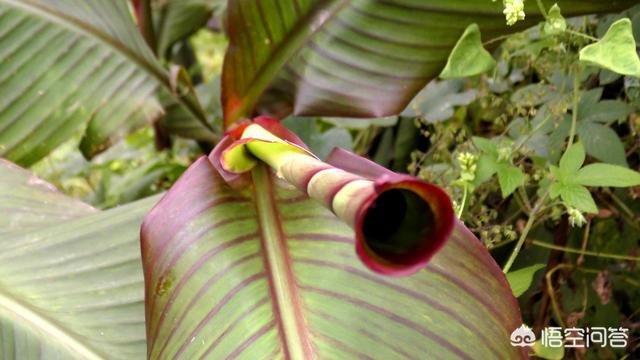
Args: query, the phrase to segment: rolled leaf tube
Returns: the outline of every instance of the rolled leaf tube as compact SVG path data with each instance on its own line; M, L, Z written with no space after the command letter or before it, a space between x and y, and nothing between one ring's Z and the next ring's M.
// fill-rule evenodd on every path
M243 127L237 140L231 143L225 142L226 149L214 151L220 156L220 164L223 170L235 174L246 173L261 161L269 165L277 175L310 197L320 202L355 230L356 240L356 253L366 266L376 272L391 275L408 275L424 267L432 256L444 245L454 227L454 214L450 199L442 189L412 177L388 172L374 178L358 175L333 166L318 159L304 147L276 136L256 122Z

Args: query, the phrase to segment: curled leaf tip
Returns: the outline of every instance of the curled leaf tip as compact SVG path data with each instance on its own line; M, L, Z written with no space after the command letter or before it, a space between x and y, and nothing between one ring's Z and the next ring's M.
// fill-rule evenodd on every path
M258 118L252 123L231 131L210 156L210 160L226 180L235 180L261 161L270 166L276 174L310 197L321 203L354 229L356 253L367 267L378 273L395 276L409 275L424 267L432 256L445 244L454 226L454 211L448 195L440 188L410 176L397 174L357 155L343 150L334 153L330 164L321 161L311 153L301 141L278 123L269 118Z
M410 177L405 177L387 181L377 182L375 191L361 206L358 212L355 226L356 236L356 251L361 260L372 270L389 275L409 275L423 268L431 258L446 242L450 235L454 225L454 211L449 197L441 188Z

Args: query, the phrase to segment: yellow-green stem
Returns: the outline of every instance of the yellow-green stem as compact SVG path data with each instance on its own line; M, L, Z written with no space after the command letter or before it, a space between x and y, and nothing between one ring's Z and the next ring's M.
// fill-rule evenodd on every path
M586 256L590 256L604 258L614 259L618 260L640 262L640 257L631 256L598 252L591 251L578 249L567 247L559 246L536 240L530 241L533 245L549 249L561 251L569 253L579 254L583 254Z
M572 120L568 143L567 150L573 145L574 140L576 131L578 115L580 84L580 67L578 64L575 69L574 80L573 99Z
M553 287L552 278L553 274L557 271L564 268L568 268L570 269L574 267L572 265L564 264L560 264L555 267L546 273L545 277L549 298L551 302L554 313L556 315L558 323L561 327L565 327L563 319L557 301L555 297L555 292Z
M540 209L543 205L548 195L548 190L538 201L529 216L529 218L521 235L507 262L503 268L503 272L506 274L510 269L518 255L532 227L535 222L536 216Z

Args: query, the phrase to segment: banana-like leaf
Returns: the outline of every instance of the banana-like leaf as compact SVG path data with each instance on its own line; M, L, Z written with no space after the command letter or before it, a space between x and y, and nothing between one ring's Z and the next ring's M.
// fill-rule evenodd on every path
M143 280L139 249L139 225L143 216L158 199L152 198L103 212L60 194L49 184L5 161L0 161L0 269L0 360L59 359L144 359L146 349L143 302Z
M56 190L54 186L38 178L31 173L5 160L0 159L0 239L8 233L18 230L25 230L40 227L54 223L71 219L90 214L97 211L92 207L74 199L65 196Z
M279 0L231 0L228 9L228 30L230 41L223 72L223 101L227 125L242 117L251 117L253 110L271 105L271 113L279 114L291 111L299 115L344 116L351 117L380 117L400 113L415 94L419 92L431 79L439 74L450 52L468 25L478 23L484 39L490 39L532 24L540 18L535 1L526 1L527 21L510 28L506 26L501 1L471 0L305 0L301 1ZM634 5L637 0L556 0L565 15L613 11ZM278 99L285 105L273 108L274 99ZM548 9L555 1L543 1Z
M285 358L296 359L397 359L401 358L514 359L526 357L526 352L510 345L510 333L521 325L519 309L502 272L479 241L463 225L458 225L445 247L434 256L426 268L409 277L387 277L370 272L355 255L353 231L318 203L283 185L261 165L253 170L252 186L244 190L232 190L220 176L207 158L200 158L145 218L141 234L145 279L148 350L150 359L217 359L234 358L257 359Z
M81 148L85 156L91 156L105 149L109 144L129 131L161 116L163 111L154 94L159 87L171 88L168 75L147 46L135 25L127 0L0 0L0 156L22 165L31 165L85 127ZM197 106L186 97L179 99L195 116L199 116Z

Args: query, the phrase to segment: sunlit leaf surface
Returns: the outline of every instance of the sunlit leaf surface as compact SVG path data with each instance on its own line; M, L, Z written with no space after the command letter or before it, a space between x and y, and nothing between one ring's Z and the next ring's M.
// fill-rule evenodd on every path
M0 358L4 360L61 359L144 359L146 350L143 304L143 281L139 251L138 231L142 216L158 198L153 198L100 213L90 207L59 193L50 185L12 164L2 161L0 165L0 265Z
M162 86L168 87L168 75L146 45L134 23L126 0L0 0L0 156L22 165L31 165L75 134L85 129L81 147L85 155L92 156L108 147L112 142L134 129L162 116L162 109L155 97L156 90Z

